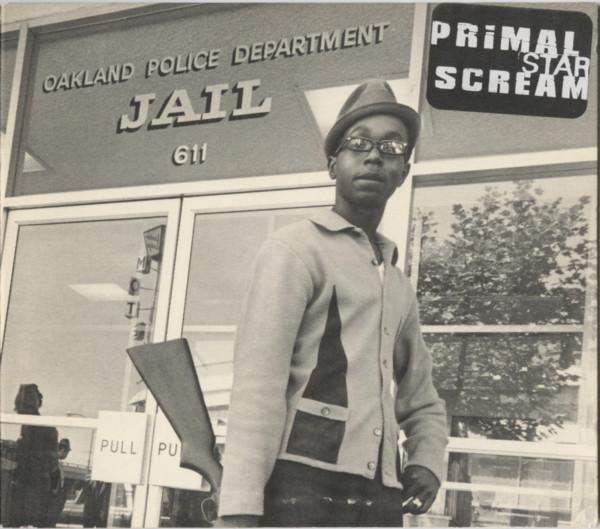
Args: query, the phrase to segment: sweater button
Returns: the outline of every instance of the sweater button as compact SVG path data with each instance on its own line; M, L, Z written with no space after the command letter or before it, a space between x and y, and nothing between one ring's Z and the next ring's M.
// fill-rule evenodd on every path
M330 413L330 409L327 407L323 407L321 410L321 414L324 416L328 416Z
M370 470L374 470L376 466L376 463L372 461L367 464L369 465L367 465Z
M378 264L376 257L375 259L374 257L371 261L371 263L375 266L379 265Z
M382 431L381 428L377 427L373 430L373 434L378 437L382 435Z

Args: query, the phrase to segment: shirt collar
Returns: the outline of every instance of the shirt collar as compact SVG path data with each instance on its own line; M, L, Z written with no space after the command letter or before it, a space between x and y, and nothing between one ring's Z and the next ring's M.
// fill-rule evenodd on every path
M331 232L348 231L363 231L355 226L339 215L331 210L323 210L310 217L309 220ZM375 242L381 247L385 262L391 262L392 266L396 264L398 257L398 251L395 243L378 232L375 233Z
M323 210L308 218L314 223L330 231L352 230L357 228L355 226L339 215L332 210Z

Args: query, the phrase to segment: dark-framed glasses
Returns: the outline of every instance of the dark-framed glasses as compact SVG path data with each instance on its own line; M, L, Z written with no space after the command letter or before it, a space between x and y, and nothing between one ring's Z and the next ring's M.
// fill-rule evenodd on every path
M342 149L346 148L353 151L364 152L370 152L375 146L381 154L402 155L406 153L408 147L408 143L400 140L395 139L375 140L370 138L358 137L346 137L343 141L333 155L337 155Z

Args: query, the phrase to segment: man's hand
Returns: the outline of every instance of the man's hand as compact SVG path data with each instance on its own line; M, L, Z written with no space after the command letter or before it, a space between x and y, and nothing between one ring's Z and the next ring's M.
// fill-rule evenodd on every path
M213 526L216 527L258 527L259 523L259 516L253 515L232 515L220 517L216 520Z
M416 515L423 514L429 509L436 497L440 484L438 480L430 470L422 466L416 465L411 465L406 467L401 477L401 481L404 488L402 492L401 499L404 508L404 512Z

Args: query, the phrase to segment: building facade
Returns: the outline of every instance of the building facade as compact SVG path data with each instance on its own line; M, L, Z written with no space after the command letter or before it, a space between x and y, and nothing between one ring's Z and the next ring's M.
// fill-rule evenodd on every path
M388 205L380 230L398 243L401 264L418 293L424 335L433 355L435 383L448 409L447 475L430 514L404 521L409 525L585 527L597 523L597 55L590 55L585 111L571 118L435 108L426 95L436 4L383 3L379 4L95 4L5 5L1 38L2 220L2 349L0 382L3 443L17 440L22 423L54 426L71 441L70 464L91 474L92 482L74 478L61 523L84 526L84 522L129 527L209 526L201 507L210 489L195 472L179 468L180 442L127 357L127 346L187 337L219 445L226 433L234 335L248 269L261 242L276 228L332 205L335 191L327 173L322 141L349 92L366 78L386 78L401 101L419 110L424 125L409 177ZM557 19L566 11L583 13L592 23L591 50L597 50L597 8L593 3L540 5L510 4L515 9L544 9ZM23 383L36 383L44 396L40 417L22 416L13 412L15 394Z

